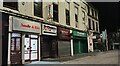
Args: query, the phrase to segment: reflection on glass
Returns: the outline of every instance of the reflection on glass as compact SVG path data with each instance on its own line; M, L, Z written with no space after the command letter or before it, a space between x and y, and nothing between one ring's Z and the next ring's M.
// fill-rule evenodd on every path
M16 50L20 50L20 38L17 38L16 41Z
M31 38L38 38L38 36L36 35L31 35Z
M14 43L15 39L13 37L11 40L11 50L14 50Z
M21 37L21 35L17 33L12 33L12 37Z

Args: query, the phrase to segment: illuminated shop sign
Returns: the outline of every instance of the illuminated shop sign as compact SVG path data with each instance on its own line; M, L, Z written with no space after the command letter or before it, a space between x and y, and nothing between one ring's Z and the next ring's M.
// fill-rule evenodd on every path
M73 36L85 37L87 37L87 33L86 32L82 32L73 30Z
M35 21L30 21L25 19L14 17L13 17L11 21L12 21L13 24L11 25L13 26L12 29L13 30L22 31L27 32L40 33L41 33L41 28L40 30L41 26L40 23L34 22Z
M44 24L42 24L42 34L47 35L51 35L56 36L57 34L57 27L55 26Z

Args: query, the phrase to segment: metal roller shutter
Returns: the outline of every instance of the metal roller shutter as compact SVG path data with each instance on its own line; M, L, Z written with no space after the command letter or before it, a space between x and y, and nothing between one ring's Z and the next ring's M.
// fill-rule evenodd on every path
M60 57L63 56L70 56L70 41L58 41L58 53Z

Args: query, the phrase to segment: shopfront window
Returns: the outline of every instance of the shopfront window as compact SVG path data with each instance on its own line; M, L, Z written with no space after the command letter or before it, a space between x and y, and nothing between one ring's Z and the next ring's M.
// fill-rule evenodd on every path
M12 37L21 37L21 34L16 33L12 33Z

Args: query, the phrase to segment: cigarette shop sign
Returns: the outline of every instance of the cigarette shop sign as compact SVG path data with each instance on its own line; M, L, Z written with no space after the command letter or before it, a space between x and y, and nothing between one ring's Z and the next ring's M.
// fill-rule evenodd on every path
M40 23L35 22L24 19L15 17L13 17L12 20L13 24L13 28L12 29L14 30L27 32L40 33L41 30L40 27L41 29L40 25L41 27Z

